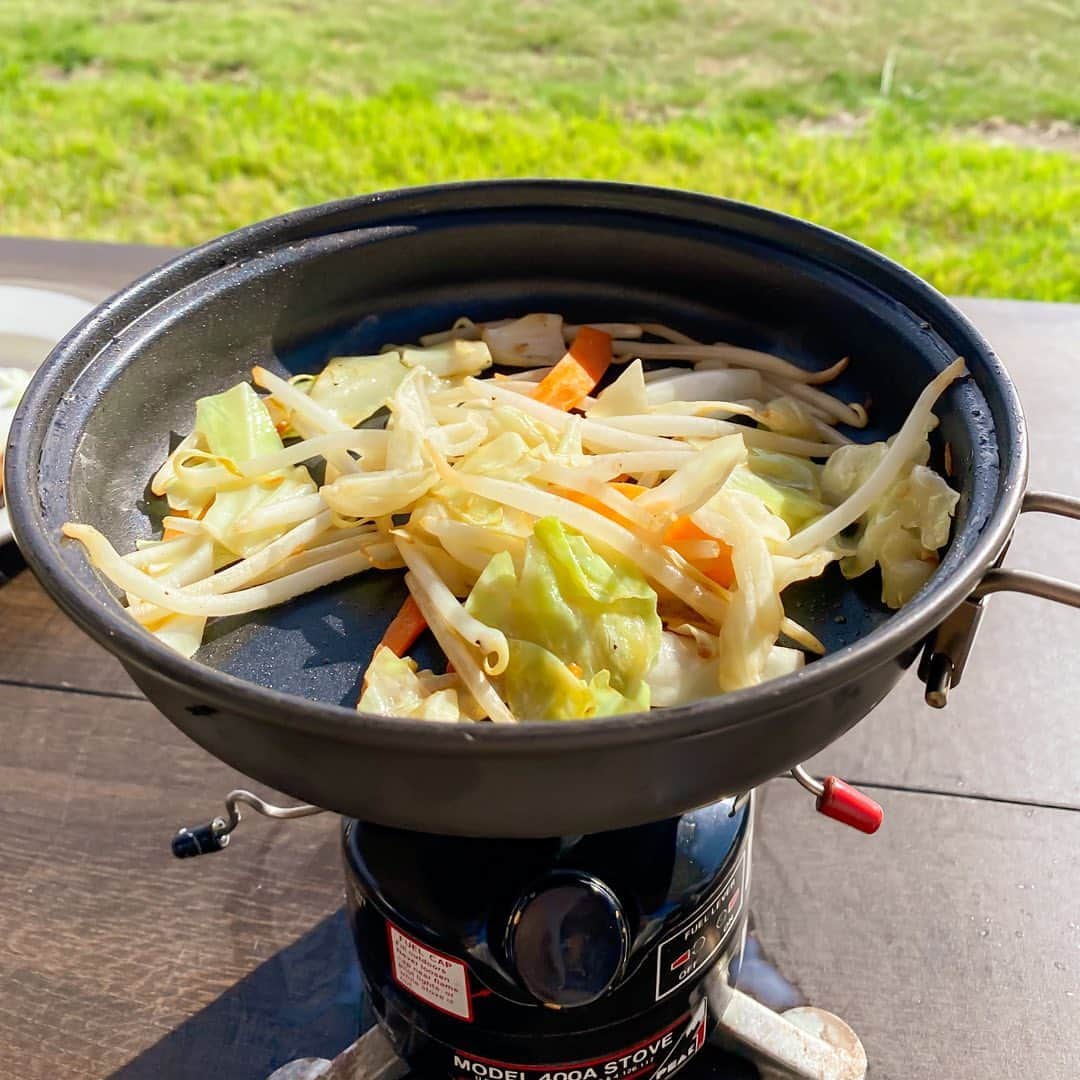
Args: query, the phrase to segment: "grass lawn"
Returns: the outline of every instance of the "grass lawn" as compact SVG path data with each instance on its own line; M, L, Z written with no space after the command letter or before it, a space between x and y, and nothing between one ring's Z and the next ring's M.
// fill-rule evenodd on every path
M716 0L393 0L379 4L317 0L50 0L47 4L0 0L0 232L187 244L297 205L398 185L487 176L570 175L674 185L745 199L804 216L857 237L904 262L948 292L1080 301L1080 86L1073 72L1080 49L1080 9L1066 0L963 0L945 9L926 0L836 0L811 6L771 0L752 5Z

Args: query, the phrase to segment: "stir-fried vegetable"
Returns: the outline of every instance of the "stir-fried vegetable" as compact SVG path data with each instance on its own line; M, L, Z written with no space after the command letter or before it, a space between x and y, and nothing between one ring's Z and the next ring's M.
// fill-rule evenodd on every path
M958 359L927 386L898 434L887 443L858 444L850 437L868 422L865 409L821 389L847 366L846 359L816 373L773 355L730 345L700 343L662 324L567 324L556 314L479 325L465 318L413 346L388 346L376 355L333 358L319 373L286 379L258 366L248 382L198 401L193 431L171 451L150 485L168 504L161 539L142 541L125 557L91 526L68 523L63 532L83 544L93 564L124 593L129 612L146 630L188 657L197 653L208 619L256 611L372 568L404 571L409 596L369 661L358 709L398 717L455 722L581 719L676 705L798 671L821 642L784 612L784 591L836 562L849 578L880 567L884 603L899 608L926 584L948 539L958 496L929 465L934 403L965 368ZM420 671L407 653L426 629L447 657L447 674ZM518 370L480 376L494 364Z
M418 673L415 661L397 656L389 647L378 646L365 676L364 689L357 708L363 711L410 718L433 720L458 721L461 717L457 689L453 686L440 686L438 678L429 672Z
M505 670L505 696L514 715L569 719L648 708L650 698L643 676L656 660L661 629L656 594L635 566L621 560L611 562L599 556L582 536L570 534L555 517L538 520L525 547L520 575L515 569L513 558L505 551L492 558L471 591L465 608L482 622L505 632L509 642L509 663Z
M845 576L857 577L877 565L881 568L883 601L893 608L900 606L924 585L938 564L937 551L948 542L950 521L959 497L943 478L926 466L931 450L926 438L915 445L913 457L901 465L894 480L860 518L853 554L839 561ZM824 468L821 481L827 495L837 502L850 498L870 481L886 456L885 444L843 447Z
M580 329L568 351L541 381L532 395L533 399L563 410L570 410L580 405L604 375L612 360L611 336L603 332L587 326Z
M399 657L407 653L426 628L426 622L414 598L410 595L406 599L384 634L380 644Z

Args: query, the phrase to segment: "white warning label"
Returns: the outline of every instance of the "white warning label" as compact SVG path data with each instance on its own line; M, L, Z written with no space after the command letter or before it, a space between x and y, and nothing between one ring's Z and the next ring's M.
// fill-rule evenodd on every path
M462 962L431 949L387 922L391 967L394 980L402 987L424 1002L448 1014L471 1022L473 1018L467 970Z

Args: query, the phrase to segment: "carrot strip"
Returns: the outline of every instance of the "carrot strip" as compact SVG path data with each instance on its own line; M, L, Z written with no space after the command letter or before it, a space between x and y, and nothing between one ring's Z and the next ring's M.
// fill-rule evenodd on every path
M163 532L161 540L166 541L177 538L184 535L181 531L166 527ZM188 511L181 509L176 510L170 510L170 516L175 517L191 518L192 516ZM205 511L199 514L200 519Z
M578 332L567 353L540 382L532 395L533 399L567 412L578 406L587 395L593 390L612 362L612 340L611 335L584 325Z
M676 519L665 531L662 539L665 544L674 544L680 541L693 540L712 540L720 545L720 554L714 558L694 561L693 565L708 577L724 588L731 588L735 583L735 574L732 559L732 548L723 541L708 534L693 522L688 515Z
M551 491L559 496L584 506L618 524L632 528L636 526L610 507L593 496L586 493L571 489L563 488L556 485L551 485Z
M405 655L428 625L413 596L409 595L383 635L380 645L388 648L398 657Z
M710 540L715 538L711 537L687 516L682 516L675 519L666 529L663 536L664 543L676 542L687 540Z

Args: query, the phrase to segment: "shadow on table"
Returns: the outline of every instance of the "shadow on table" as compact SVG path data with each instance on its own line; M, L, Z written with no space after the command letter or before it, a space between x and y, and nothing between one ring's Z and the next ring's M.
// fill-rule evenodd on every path
M110 1080L225 1080L262 1080L284 1063L300 1057L332 1058L359 1036L363 995L359 972L345 912L340 910L264 963L213 1002L111 1075Z
M268 960L206 1007L108 1077L116 1080L265 1080L276 1068L299 1057L334 1058L371 1023L345 910L340 910ZM686 1080L751 1080L759 1075L750 1063L711 1047L685 1070ZM748 951L744 972L750 993L772 1006L784 1008L796 1003L795 999L769 1000L781 983L784 995L799 992L779 977L755 944ZM755 964L768 968L768 978L762 982L750 977Z

